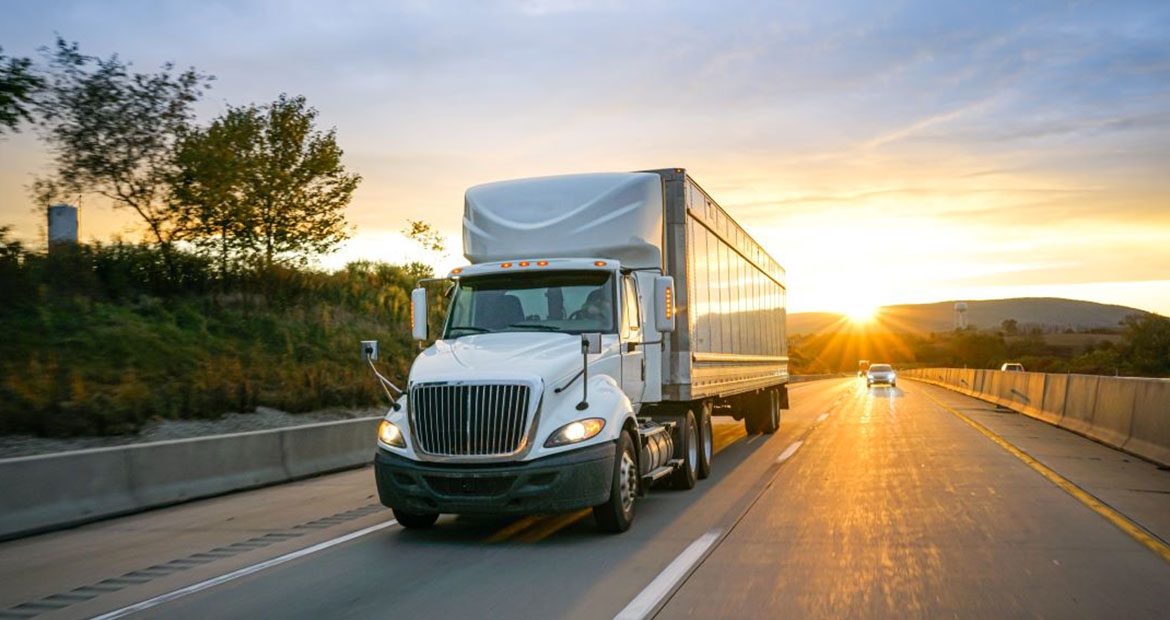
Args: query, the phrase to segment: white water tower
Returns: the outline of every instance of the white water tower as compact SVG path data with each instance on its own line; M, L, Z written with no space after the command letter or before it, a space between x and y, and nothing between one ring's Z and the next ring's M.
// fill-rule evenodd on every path
M76 245L79 239L78 208L67 204L56 204L48 207L48 243L50 248L58 244L67 244Z
M962 330L967 328L968 324L968 319L967 315L968 309L968 304L965 302L957 302L954 306L955 319L954 320L956 330Z

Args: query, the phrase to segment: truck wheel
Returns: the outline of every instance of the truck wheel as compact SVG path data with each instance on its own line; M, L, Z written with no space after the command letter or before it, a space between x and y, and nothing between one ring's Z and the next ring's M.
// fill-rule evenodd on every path
M739 406L747 409L744 416L744 422L746 433L750 435L762 433L759 411L762 407L762 398L744 396Z
M766 434L772 434L779 430L780 424L780 397L777 390L768 390L765 397L761 399L761 404L767 408L760 412L763 416L761 431Z
M700 447L700 443L697 424L693 411L687 410L679 436L678 450L675 458L682 457L683 465L672 474L672 483L675 488L685 490L693 489L697 484Z
M434 525L439 515L436 513L414 513L394 508L392 510L395 518L399 524L408 529L428 529Z
M710 476L713 454L713 432L711 410L711 405L704 402L700 409L699 432L699 437L700 443L697 476L700 479L705 479Z
M599 528L606 532L619 533L628 530L635 516L635 504L640 476L635 449L635 445L628 432L623 432L619 437L611 484L611 493L608 501L603 504L593 507L593 513Z

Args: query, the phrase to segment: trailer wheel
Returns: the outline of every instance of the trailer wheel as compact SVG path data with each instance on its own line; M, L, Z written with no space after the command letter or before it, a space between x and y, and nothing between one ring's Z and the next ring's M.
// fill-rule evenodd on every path
M698 477L699 455L701 449L697 423L693 411L688 410L685 415L679 435L678 450L677 454L683 459L683 465L672 474L672 483L675 488L686 490L693 489L696 485Z
M623 432L618 439L609 501L593 507L594 519L601 530L612 533L620 533L628 530L635 516L635 505L640 477L634 441L628 432Z
M417 513L405 511L395 508L392 511L397 522L405 528L410 529L428 529L434 525L439 515L436 513Z
M713 452L713 432L711 410L711 404L705 401L700 408L699 435L700 444L697 477L700 479L705 479L709 477L712 468Z
M767 390L762 393L748 400L748 410L745 416L745 428L748 434L774 434L780 427L780 408L779 395L776 390Z
M781 421L780 402L780 396L778 390L768 390L764 398L761 398L762 403L766 405L767 409L761 414L766 412L761 429L764 434L772 434L779 430Z

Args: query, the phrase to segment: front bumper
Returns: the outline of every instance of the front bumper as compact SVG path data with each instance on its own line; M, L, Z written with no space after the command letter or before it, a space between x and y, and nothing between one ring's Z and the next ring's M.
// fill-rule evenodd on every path
M609 500L617 443L610 442L527 462L477 465L424 463L407 459L379 449L375 457L375 476L381 503L388 507L419 513L488 514L527 514L568 511L597 505Z

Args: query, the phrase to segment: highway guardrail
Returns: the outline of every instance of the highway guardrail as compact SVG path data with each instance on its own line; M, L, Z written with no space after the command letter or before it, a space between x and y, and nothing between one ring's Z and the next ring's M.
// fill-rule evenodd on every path
M327 472L363 466L373 460L378 417L363 418L258 431L5 459L0 459L0 539L7 539L234 491L285 482Z
M951 389L1017 411L1170 468L1170 379L1156 379L1087 375L1008 372L994 370L927 368L900 371L900 375Z

